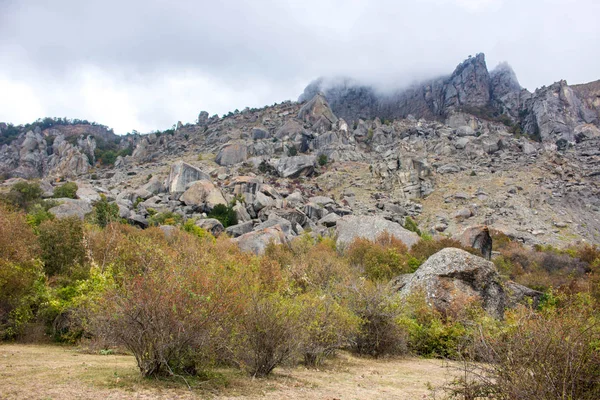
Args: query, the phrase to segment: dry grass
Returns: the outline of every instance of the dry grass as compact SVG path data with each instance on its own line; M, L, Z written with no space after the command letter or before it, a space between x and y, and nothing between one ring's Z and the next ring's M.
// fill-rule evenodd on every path
M234 370L219 371L211 380L189 382L193 388L191 392L182 381L159 381L142 379L138 373L133 356L86 354L75 348L52 345L36 345L6 344L0 346L0 399L187 399L205 398L220 399L330 399L427 399L429 394L428 385L440 386L456 373L445 362L437 360L404 359L377 360L358 358L343 353L319 371L300 367L289 369L277 369L273 377L266 379L251 379Z

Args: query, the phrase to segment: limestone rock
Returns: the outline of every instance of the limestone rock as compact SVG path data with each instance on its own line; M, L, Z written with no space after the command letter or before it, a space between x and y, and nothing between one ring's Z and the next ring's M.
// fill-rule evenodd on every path
M492 239L489 230L487 226L479 225L481 226L472 226L465 229L458 239L463 246L467 247L471 247L477 249L481 251L482 255L485 259L490 260L492 252Z
M84 200L80 200L64 198L56 199L60 204L48 210L51 213L57 218L76 217L83 220L86 214L92 212L92 206L88 201Z
M280 226L273 226L259 231L255 231L244 234L232 240L239 246L242 251L251 252L258 255L263 254L266 248L270 243L279 244L287 243L286 236Z
M210 177L200 169L182 161L178 161L171 165L169 176L166 182L166 187L170 193L183 193L186 189L187 185L198 180L210 180Z
M388 233L404 243L409 248L420 240L419 235L404 228L400 224L375 216L358 216L348 215L337 220L336 227L337 245L341 248L348 245L356 238L364 238L373 241L384 232Z
M280 176L284 178L295 178L301 176L308 176L313 173L316 161L316 157L313 155L299 155L301 156L286 157L282 158L276 163L275 167Z
M480 301L484 309L494 317L502 318L508 300L498 273L493 263L482 258L472 255L466 251L454 248L445 248L432 256L413 273L405 276L394 284L402 296L423 292L428 302L443 313L449 310L457 301L462 303L467 300L473 300Z
M227 202L219 189L209 180L198 180L198 181L191 183L188 189L184 192L179 199L187 205L203 207L203 210L208 211L212 210L217 204L227 205Z
M226 166L235 164L243 162L248 158L248 148L245 144L241 143L231 143L226 145L220 150L215 159L216 163L222 166Z
M212 234L213 236L218 237L225 229L221 222L219 220L212 218L204 218L196 221L195 224L196 225Z

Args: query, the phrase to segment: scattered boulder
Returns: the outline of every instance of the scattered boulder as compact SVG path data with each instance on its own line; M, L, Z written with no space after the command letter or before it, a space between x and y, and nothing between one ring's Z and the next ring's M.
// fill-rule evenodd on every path
M403 242L409 248L420 240L419 235L404 228L399 224L377 216L360 216L348 215L337 220L336 225L337 246L341 248L351 243L355 238L365 238L374 242L380 234L386 232Z
M226 233L234 238L236 238L252 231L254 225L252 221L246 221L248 222L238 223L240 224L230 226L224 230Z
M284 178L295 178L301 176L310 176L314 171L316 161L316 157L313 155L302 155L298 156L286 157L280 159L276 164L275 167L279 175Z
M187 205L202 207L204 211L210 211L218 204L227 205L227 202L219 189L209 180L198 180L190 185L188 189L184 192L180 198L180 200Z
M51 213L57 218L76 217L83 220L86 214L90 213L92 210L92 206L88 201L84 200L80 200L65 198L61 198L56 200L61 203L57 206L53 207L48 210Z
M207 218L203 219L200 219L195 222L195 225L207 231L213 235L213 236L218 237L225 229L221 222L219 220L212 218Z
M286 235L285 234L280 226L273 226L257 231L249 232L231 240L239 246L242 251L251 252L258 255L263 254L266 248L270 243L279 244L287 243Z
M215 159L215 161L218 165L225 166L236 164L245 161L248 157L248 150L247 146L241 143L232 143L226 145L220 150Z
M499 275L493 263L462 250L454 248L445 248L432 256L413 273L403 276L394 283L394 287L404 296L423 292L428 302L441 312L446 313L454 306L465 306L461 303L473 300L480 301L484 309L491 315L497 318L502 318L508 299Z
M171 165L170 173L166 183L167 190L171 193L183 193L186 189L188 184L200 180L210 180L210 176L198 168L182 161L178 161Z

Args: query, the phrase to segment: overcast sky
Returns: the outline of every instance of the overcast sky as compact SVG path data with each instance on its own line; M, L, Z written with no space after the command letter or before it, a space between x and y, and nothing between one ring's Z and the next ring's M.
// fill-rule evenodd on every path
M344 75L389 86L403 85L417 80L451 72L466 57L484 51L489 69L506 60L513 67L522 85L531 90L564 78L570 83L582 83L600 79L600 0L304 0L300 1L266 0L195 1L189 0L0 0L0 121L23 123L47 116L89 119L113 127L118 134L135 129L142 132L167 128L178 121L193 122L201 110L221 114L237 108L256 107L298 97L305 85L318 76Z

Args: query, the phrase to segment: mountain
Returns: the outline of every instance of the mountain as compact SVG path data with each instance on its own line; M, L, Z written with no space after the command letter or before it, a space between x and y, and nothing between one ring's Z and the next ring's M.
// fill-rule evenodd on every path
M380 93L373 87L362 85L348 78L339 78L331 80L320 78L309 84L299 98L301 102L313 97L316 93L322 93L329 103L334 113L349 122L365 119L379 118L383 121L411 117L428 119L447 120L455 113L465 112L484 119L502 122L514 133L524 133L546 142L573 143L576 139L575 129L582 124L598 124L599 118L598 84L581 85L571 88L564 80L539 89L533 93L521 88L515 73L507 63L503 63L489 73L484 54L480 53L460 63L450 75L435 78L389 94Z
M102 195L118 206L120 217L142 228L170 212L219 234L225 229L242 247L260 253L271 239L282 243L304 233L345 237L362 232L375 233L379 226L402 233L409 216L417 221L421 231L449 236L458 235L468 227L481 224L528 244L559 244L581 239L600 244L600 175L599 82L570 86L563 80L531 93L521 88L514 72L506 63L488 72L483 53L465 60L449 75L386 95L349 79L317 80L308 86L298 102L287 101L258 109L246 109L221 117L202 111L194 124L178 124L168 131L116 137L108 127L77 120L41 120L25 126L0 125L0 173L5 180L0 191L6 191L21 178L38 179L48 197L59 181L76 180L80 199L61 204L56 216L81 215ZM233 209L239 223L228 227L208 217L218 204L227 205L236 200ZM363 226L342 232L350 218L358 216Z

